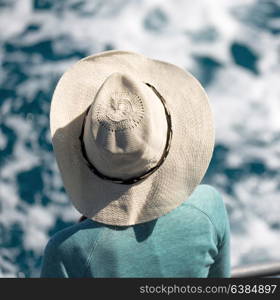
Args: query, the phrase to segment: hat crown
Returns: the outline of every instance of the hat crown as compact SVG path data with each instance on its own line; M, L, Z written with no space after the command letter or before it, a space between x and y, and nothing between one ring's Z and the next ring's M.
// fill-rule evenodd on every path
M200 84L191 74L172 64L147 57L143 55L127 51L114 51L100 53L84 58L64 73L57 85L52 99L50 115L51 135L56 158L66 191L75 208L82 214L98 222L114 225L133 225L159 218L177 207L189 197L194 189L201 181L210 162L214 146L214 130L212 114L207 96ZM126 128L132 125L131 117L135 111L130 94L136 95L141 99L144 109L143 117L134 128ZM134 176L148 164L154 154L162 155L155 167L148 170L144 176ZM113 108L101 110L104 121L98 121L96 115L98 103L105 107L113 101ZM111 100L111 95L123 96L123 92L129 95L128 100ZM167 146L162 153L165 141ZM100 176L99 172L110 177Z
M102 126L111 131L117 131L127 129L131 129L138 125L142 121L144 114L144 105L142 99L142 94L136 82L127 76L119 73L112 73L105 81L99 90L94 101L93 120L99 122L98 126Z
M163 153L166 142L168 127L163 104L153 91L142 81L128 74L112 73L104 82L99 89L92 103L86 119L85 129L83 138L88 158L93 165L104 175L124 179L139 176L157 164Z

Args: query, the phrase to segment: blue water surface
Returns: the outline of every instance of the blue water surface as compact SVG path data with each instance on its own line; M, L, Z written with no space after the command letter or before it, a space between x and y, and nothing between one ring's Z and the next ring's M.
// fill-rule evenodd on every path
M55 85L64 71L79 59L101 51L115 49L136 51L151 57L175 63L194 74L206 89L215 115L216 143L212 160L203 182L215 185L223 194L230 218L232 230L232 266L279 259L280 209L280 160L280 90L279 86L280 70L279 62L280 6L279 1L226 1L159 1L137 0L91 1L76 0L62 1L38 0L20 1L0 0L0 161L0 277L38 277L44 248L50 236L77 221L79 216L69 202L64 190L53 152L49 129L49 118L50 102Z

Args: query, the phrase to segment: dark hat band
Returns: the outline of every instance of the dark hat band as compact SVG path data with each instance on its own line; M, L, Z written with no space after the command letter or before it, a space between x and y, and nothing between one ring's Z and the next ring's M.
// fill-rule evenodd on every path
M115 183L121 184L125 184L129 185L143 180L149 176L157 170L162 164L166 158L169 152L171 144L172 134L173 134L172 127L171 116L169 111L165 100L161 94L157 90L155 87L148 83L144 83L149 86L161 101L164 107L168 126L167 136L165 148L163 153L160 159L156 165L150 169L139 176L127 179L122 179L108 176L101 173L90 161L87 155L83 138L85 123L86 117L90 109L91 105L87 108L83 121L81 133L79 138L81 145L81 149L84 160L89 169L96 175L105 180L111 181Z

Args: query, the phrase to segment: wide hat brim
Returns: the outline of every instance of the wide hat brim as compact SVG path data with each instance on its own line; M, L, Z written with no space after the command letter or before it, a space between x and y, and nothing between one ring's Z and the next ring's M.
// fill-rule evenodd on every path
M90 56L79 61L62 75L54 92L51 104L50 119L51 137L56 158L66 192L76 209L85 216L101 223L123 226L146 222L157 218L173 210L189 197L195 188L201 181L208 167L212 156L214 144L214 127L212 113L207 96L199 82L190 74L177 66L164 62L148 58L142 55L125 51L109 51ZM151 175L142 181L129 185L116 183L105 180L94 174L85 163L82 155L79 137L81 133L82 125L86 110L93 101L98 90L107 77L116 72L123 73L154 86L165 99L171 115L173 133L169 152L163 164Z

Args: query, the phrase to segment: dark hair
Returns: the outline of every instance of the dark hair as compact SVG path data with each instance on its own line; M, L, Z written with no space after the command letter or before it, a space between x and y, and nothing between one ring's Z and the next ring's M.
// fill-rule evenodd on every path
M79 219L78 223L79 222L81 222L87 219L87 216L86 218L83 214Z

